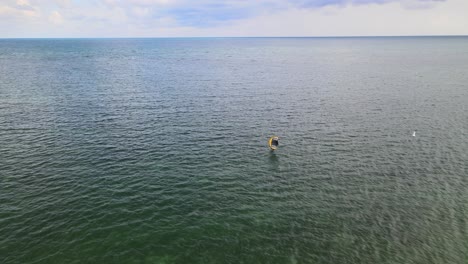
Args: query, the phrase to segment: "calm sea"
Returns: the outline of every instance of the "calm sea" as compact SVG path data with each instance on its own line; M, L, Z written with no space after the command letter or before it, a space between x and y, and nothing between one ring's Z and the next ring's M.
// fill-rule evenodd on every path
M468 263L468 37L422 37L418 38L249 38L165 39L46 39L0 40L0 263L142 263L146 264L193 263L380 263ZM280 136L280 146L276 152L269 152L266 141L273 135Z

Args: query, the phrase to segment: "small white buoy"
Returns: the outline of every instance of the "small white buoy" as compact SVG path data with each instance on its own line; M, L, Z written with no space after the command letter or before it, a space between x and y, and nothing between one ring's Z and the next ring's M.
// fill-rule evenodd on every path
M412 136L415 137L416 136L416 132L414 130Z

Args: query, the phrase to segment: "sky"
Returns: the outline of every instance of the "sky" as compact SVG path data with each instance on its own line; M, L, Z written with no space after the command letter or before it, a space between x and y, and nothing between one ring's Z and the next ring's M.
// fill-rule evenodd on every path
M468 35L468 0L217 0L31 0L0 0L0 38L83 37L232 37L251 36L396 36L419 35Z

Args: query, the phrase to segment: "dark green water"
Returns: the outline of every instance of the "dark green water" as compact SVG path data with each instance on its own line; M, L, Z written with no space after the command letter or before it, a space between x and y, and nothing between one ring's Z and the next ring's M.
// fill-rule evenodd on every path
M440 38L219 39L0 40L0 263L396 263L468 263L468 38ZM272 154L266 146L270 135L281 136L279 149Z

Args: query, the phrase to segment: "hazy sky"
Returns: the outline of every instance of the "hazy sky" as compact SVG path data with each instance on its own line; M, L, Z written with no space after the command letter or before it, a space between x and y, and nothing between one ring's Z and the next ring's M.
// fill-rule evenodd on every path
M338 36L391 35L468 35L468 0L224 0L48 0L0 0L0 38L5 37L153 37L194 36Z

